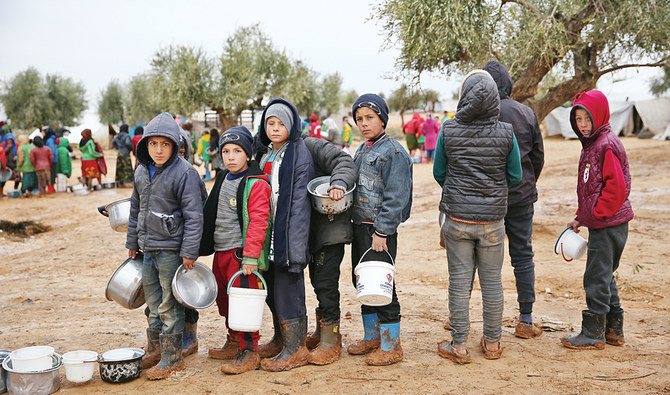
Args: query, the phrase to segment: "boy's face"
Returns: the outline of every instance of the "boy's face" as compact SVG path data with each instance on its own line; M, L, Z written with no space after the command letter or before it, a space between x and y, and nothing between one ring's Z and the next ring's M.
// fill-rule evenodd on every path
M225 166L231 173L235 174L242 171L246 170L248 168L248 164L249 158L244 150L238 145L229 143L223 146L221 152L223 161Z
M287 128L284 125L279 118L273 116L266 119L266 133L271 142L275 144L282 144L288 139L289 135Z
M382 121L376 113L371 109L367 107L359 107L356 111L355 115L357 124L363 136L370 140L376 138L384 132L384 126Z
M160 136L153 137L149 137L147 142L147 146L148 150L150 156L154 162L155 166L160 167L164 165L168 161L172 155L173 149L173 143L169 138Z
M581 109L576 109L575 114L575 123L579 131L583 136L587 137L591 134L592 130L592 124L591 119L587 111Z

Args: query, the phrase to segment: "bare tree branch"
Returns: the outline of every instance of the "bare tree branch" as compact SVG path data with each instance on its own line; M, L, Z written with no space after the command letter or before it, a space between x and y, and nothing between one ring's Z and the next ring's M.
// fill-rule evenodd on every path
M667 67L669 66L665 63L670 59L670 55L654 63L638 64L632 64L620 65L616 66L603 70L597 72L596 75L598 77L608 73L627 68L644 67Z

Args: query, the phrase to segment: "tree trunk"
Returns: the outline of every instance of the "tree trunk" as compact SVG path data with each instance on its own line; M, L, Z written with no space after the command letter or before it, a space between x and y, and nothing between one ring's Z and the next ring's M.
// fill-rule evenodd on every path
M575 94L588 90L594 89L596 84L597 79L589 74L579 74L571 79L552 87L541 99L530 99L525 102L535 113L540 124L548 114L554 109L571 100Z

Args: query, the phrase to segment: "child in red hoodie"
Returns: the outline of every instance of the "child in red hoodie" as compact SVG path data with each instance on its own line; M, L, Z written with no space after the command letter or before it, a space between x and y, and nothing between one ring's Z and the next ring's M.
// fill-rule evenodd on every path
M620 140L612 131L609 123L610 113L607 99L601 91L591 90L576 95L570 115L570 122L583 146L579 163L577 192L578 198L578 210L576 218L568 224L577 233L581 225L589 228L587 262L583 280L588 310L582 311L582 326L580 335L561 339L563 346L575 349L603 349L605 344L624 345L623 322L623 310L620 304L617 285L613 272L617 270L628 235L628 223L634 216L628 197L630 193L631 180L626 152Z

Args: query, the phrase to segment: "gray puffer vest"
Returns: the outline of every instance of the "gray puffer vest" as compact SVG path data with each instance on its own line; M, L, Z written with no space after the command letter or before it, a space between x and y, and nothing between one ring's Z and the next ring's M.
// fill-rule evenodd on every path
M506 176L506 161L514 143L512 126L498 121L500 99L495 82L487 73L481 72L466 76L463 86L455 118L443 123L442 136L447 163L446 175L440 207L440 211L453 218L476 222L493 222L501 220L506 215L508 190Z

